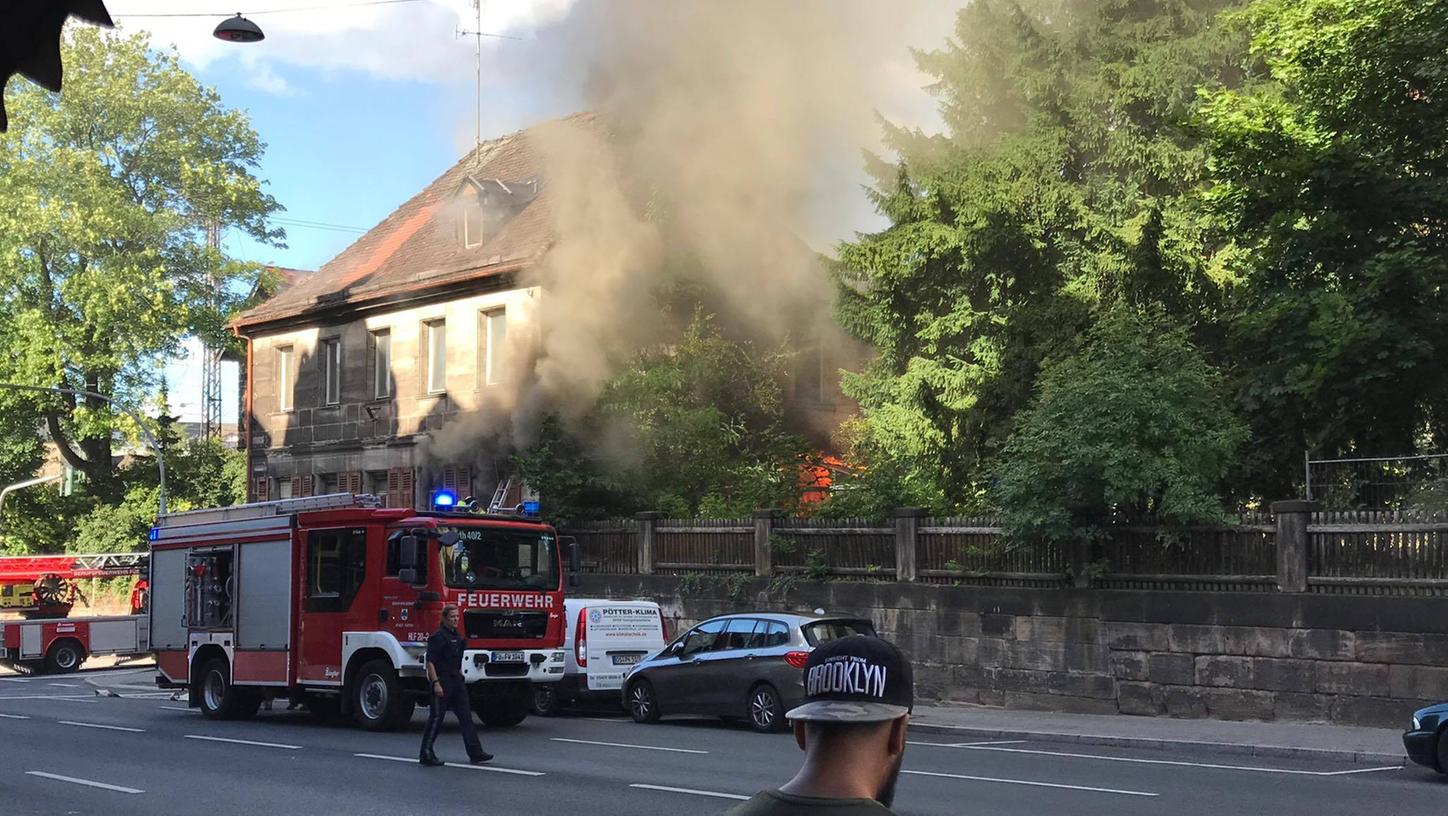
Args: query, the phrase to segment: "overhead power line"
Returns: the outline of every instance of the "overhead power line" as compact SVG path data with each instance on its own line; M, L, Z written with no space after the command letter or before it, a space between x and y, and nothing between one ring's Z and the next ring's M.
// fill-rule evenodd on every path
M313 6L258 10L245 12L246 16L256 16L270 14L328 10L370 6L389 5L422 2L427 0L361 0L363 1L338 5ZM232 11L219 12L135 13L122 13L112 14L112 18L170 18L193 17L230 17L238 12Z

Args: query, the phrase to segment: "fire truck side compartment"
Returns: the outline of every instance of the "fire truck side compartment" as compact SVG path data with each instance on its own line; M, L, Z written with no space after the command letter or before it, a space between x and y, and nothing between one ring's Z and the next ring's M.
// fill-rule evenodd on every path
M151 610L150 619L152 648L159 650L187 649L188 641L184 618L184 598L186 550L157 550L151 556Z
M292 543L289 538L275 541L245 543L240 545L240 567L236 602L236 643L239 650L287 650L291 625L291 600Z

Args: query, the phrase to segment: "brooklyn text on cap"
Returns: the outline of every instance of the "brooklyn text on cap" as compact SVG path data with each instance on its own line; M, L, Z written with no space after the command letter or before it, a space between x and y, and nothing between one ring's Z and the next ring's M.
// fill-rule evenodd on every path
M876 722L896 719L910 712L913 705L913 673L909 663L894 645L878 637L852 635L822 644L811 653L804 668L805 702L786 713L786 718L793 720L848 722Z

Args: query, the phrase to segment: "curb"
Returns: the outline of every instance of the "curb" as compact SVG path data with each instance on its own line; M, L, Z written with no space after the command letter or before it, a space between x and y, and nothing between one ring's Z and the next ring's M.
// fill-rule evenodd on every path
M1161 750L1190 750L1227 755L1333 761L1375 765L1406 765L1406 755L1374 752L1185 740L984 728L937 724L912 720L909 727L912 732L954 735L983 740L1016 739L1059 743Z

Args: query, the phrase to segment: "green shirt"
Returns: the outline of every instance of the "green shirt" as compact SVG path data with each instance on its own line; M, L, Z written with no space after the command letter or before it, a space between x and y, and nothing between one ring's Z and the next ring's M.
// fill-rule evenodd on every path
M722 816L893 816L892 812L875 800L859 798L830 798L794 795L775 790L767 790L759 793L747 801L725 812Z

